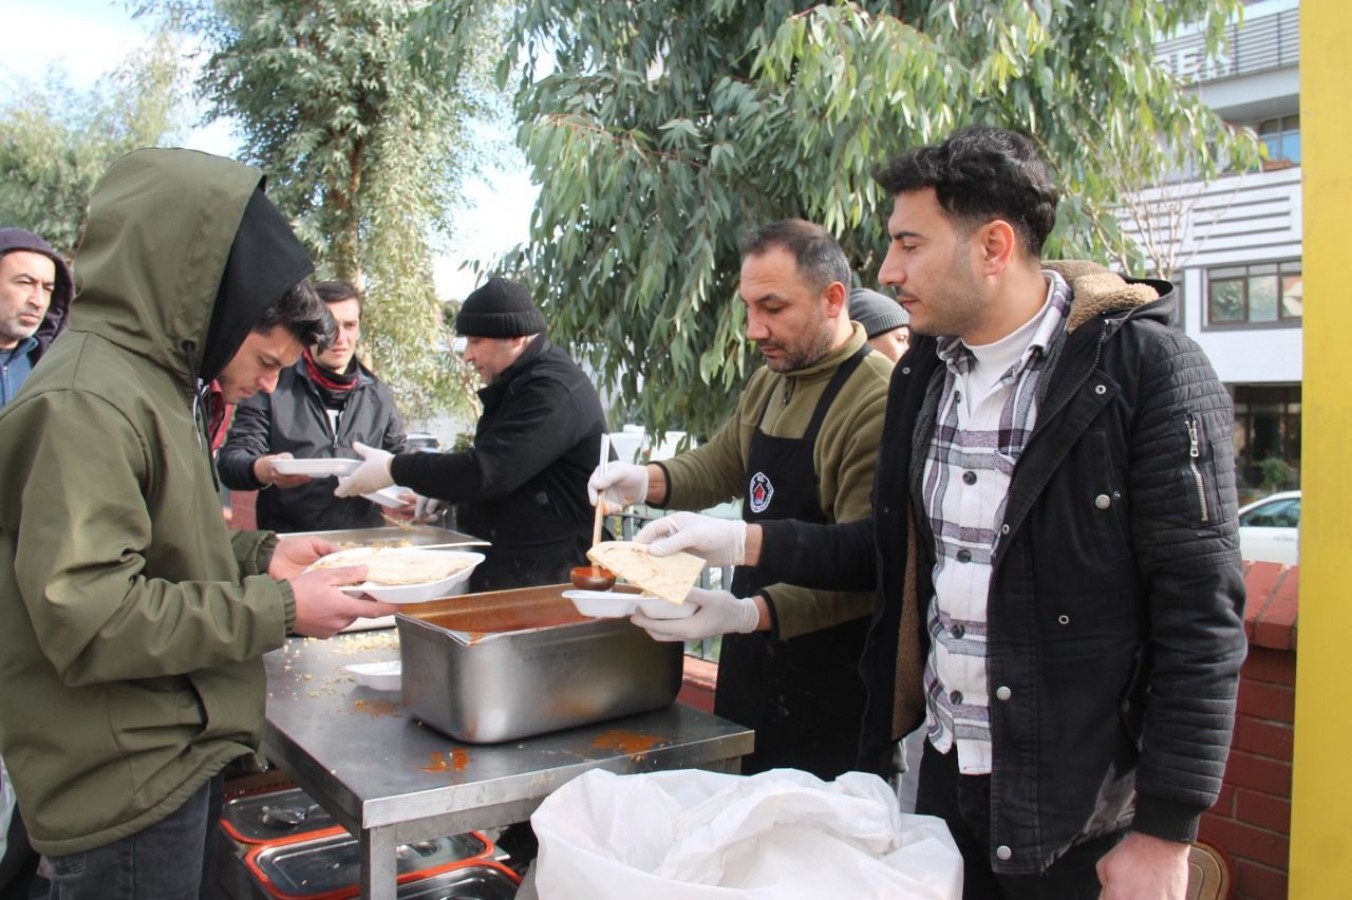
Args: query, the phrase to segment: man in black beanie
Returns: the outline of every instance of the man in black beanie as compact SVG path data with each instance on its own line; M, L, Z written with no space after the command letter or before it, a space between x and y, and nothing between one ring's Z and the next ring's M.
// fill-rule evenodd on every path
M856 287L849 294L848 307L851 320L859 323L864 328L869 346L895 363L909 349L909 314L896 299L866 288Z
M594 385L568 355L545 337L546 320L522 285L494 277L467 297L455 321L456 332L467 340L463 356L486 384L479 392L483 407L471 449L456 453L391 453L357 443L353 448L367 460L354 474L339 480L338 497L357 496L399 483L423 496L457 504L457 527L491 542L486 561L472 574L471 592L567 582L570 568L584 563L591 536L592 510L585 485L597 462L605 420Z

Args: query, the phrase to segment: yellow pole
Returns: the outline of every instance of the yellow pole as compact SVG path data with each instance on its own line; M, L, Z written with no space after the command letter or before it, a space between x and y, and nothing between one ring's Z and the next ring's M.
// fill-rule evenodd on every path
M1319 900L1347 895L1352 877L1352 733L1344 717L1352 702L1352 655L1346 648L1352 629L1352 612L1346 568L1352 519L1352 359L1347 340L1352 333L1352 293L1347 266L1348 209L1352 209L1352 110L1346 98L1352 79L1352 18L1346 0L1305 0L1301 5L1301 113L1304 207L1304 356L1302 485L1312 489L1302 505L1300 595L1289 897Z

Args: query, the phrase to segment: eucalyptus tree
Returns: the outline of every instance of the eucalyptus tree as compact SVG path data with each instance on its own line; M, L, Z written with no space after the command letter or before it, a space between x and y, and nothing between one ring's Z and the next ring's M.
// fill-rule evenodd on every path
M500 77L515 78L520 141L541 187L530 239L512 259L544 299L554 335L585 349L601 377L650 428L680 427L707 434L727 416L750 361L737 297L738 239L745 230L773 219L799 215L830 227L848 251L862 283L873 282L884 246L885 198L869 176L873 166L909 146L935 141L962 124L997 124L1031 133L1055 168L1065 198L1050 253L1102 255L1117 230L1110 213L1121 193L1185 165L1204 178L1232 159L1252 159L1252 141L1233 133L1154 61L1154 43L1186 24L1201 27L1209 54L1221 50L1224 21L1238 10L1239 0L1115 0L906 0L815 3L787 0L525 0L518 8ZM1137 166L1124 174L1119 157Z
M210 105L209 117L230 120L243 140L243 158L260 166L269 176L269 194L291 218L323 275L347 279L366 290L365 341L373 367L392 385L407 416L420 420L448 405L464 407L469 397L464 369L447 356L447 336L432 278L431 255L449 236L461 186L482 155L470 132L474 119L492 114L494 89L490 76L501 34L493 3L478 4L475 17L460 20L461 41L484 55L450 54L423 21L431 0L185 0L164 0L156 6L201 38L208 53L198 81L199 92Z
M135 148L158 145L178 136L181 123L182 75L178 50L170 33L161 31L143 48L139 48L91 89L72 88L61 73L53 69L42 83L16 83L9 99L0 108L0 224L22 227L41 235L69 259L74 253L86 217L89 194L95 182L115 160Z

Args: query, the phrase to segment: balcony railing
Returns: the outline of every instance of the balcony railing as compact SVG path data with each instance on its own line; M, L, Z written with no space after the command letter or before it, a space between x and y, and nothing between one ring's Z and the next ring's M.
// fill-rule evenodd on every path
M1229 25L1227 29L1227 45L1219 58L1206 59L1205 40L1201 33L1162 42L1157 47L1157 61L1183 82L1205 82L1298 65L1300 47L1299 12L1298 8Z

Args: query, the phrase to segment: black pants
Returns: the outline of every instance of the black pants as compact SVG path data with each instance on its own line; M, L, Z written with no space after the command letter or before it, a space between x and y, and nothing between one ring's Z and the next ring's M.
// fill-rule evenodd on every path
M1091 840L1073 848L1040 875L998 875L991 870L990 811L990 777L986 775L964 775L959 772L956 748L942 755L926 739L923 752L916 803L916 813L938 816L946 821L964 859L964 900L1097 900L1102 889L1095 868L1097 861L1120 841L1124 831Z

